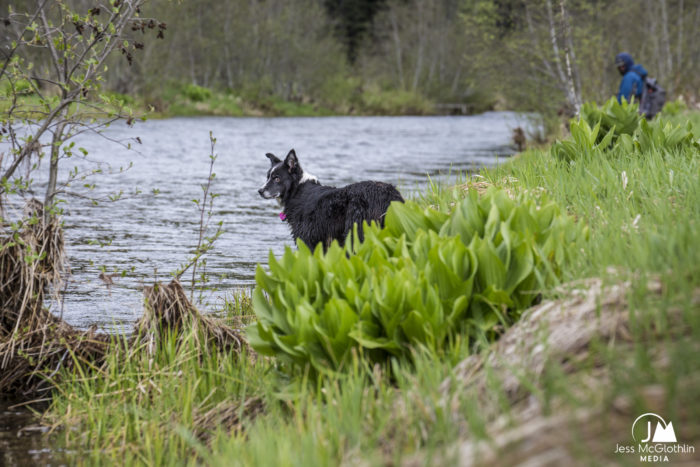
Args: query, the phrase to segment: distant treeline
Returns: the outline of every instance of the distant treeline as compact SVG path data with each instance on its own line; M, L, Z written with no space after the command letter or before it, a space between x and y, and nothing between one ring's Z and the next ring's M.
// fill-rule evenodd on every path
M612 62L616 53L628 50L668 90L671 99L681 95L694 102L700 83L700 2L688 0L428 0L151 0L140 15L166 24L160 38L133 30L134 40L144 42L132 53L114 58L105 85L111 90L167 107L166 89L192 84L252 101L270 98L317 105L342 113L373 105L374 101L385 99L461 103L474 112L494 107L569 113L584 100L604 100L616 92L620 77ZM65 0L87 11L95 0ZM14 4L14 9L31 7Z

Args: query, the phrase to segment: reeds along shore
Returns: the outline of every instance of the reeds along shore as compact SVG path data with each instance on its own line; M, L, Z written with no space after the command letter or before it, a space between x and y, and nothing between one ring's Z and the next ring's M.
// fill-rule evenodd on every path
M60 290L63 276L67 271L63 232L58 218L44 219L42 203L33 198L26 205L23 219L18 230L11 230L4 225L0 227L0 394L31 398L41 397L53 388L62 369L70 369L78 362L91 362L81 368L95 368L102 364L106 353L112 343L120 342L127 346L137 343L147 343L151 349L163 330L181 331L185 325L198 324L202 338L221 348L241 350L244 344L237 331L201 314L189 301L179 282L175 279L168 284L157 283L144 289L145 303L144 314L137 324L133 336L122 341L118 337L96 332L94 328L86 331L78 330L49 312L45 305L48 294Z

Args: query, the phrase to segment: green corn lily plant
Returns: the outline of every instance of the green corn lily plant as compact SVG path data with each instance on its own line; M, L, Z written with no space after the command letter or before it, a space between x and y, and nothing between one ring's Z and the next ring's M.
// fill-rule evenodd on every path
M364 239L361 243L355 231L353 240L344 249L334 242L324 255L321 245L312 251L300 241L297 251L287 248L281 258L269 257L269 271L258 265L253 301L257 322L247 328L248 341L258 353L275 357L286 372L301 374L309 369L316 375L344 371L355 354L367 359L370 365L387 363L391 358L410 361L417 348L439 353L458 332L473 338L495 339L502 327L515 321L523 310L532 304L540 291L557 283L562 266L568 261L568 247L587 237L587 230L576 223L553 202L544 199L536 200L524 196L512 201L504 191L492 189L480 197L472 191L447 214L410 202L392 204L387 213L383 230L376 224L364 225Z

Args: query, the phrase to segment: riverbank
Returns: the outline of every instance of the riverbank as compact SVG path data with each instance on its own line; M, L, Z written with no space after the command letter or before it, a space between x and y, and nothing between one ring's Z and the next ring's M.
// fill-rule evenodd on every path
M583 294L598 290L586 315L562 316L561 323L576 322L568 340L589 336L562 355L545 350L543 359L531 360L537 346L511 350L505 373L496 371L501 360L486 362L474 358L499 354L498 344L493 346L456 339L442 355L418 352L412 364L398 364L390 377L378 369L369 376L361 369L311 385L287 386L272 360L229 351L202 348L196 332L190 329L178 346L173 338L160 341L155 350L138 349L124 362L115 350L102 370L65 375L45 419L59 429L69 451L85 463L180 464L197 460L206 463L318 465L349 463L467 463L483 459L538 459L536 455L556 455L559 462L571 459L584 463L634 462L615 452L615 445L631 444L629 431L635 417L651 410L674 422L678 441L700 447L700 384L698 291L700 287L700 251L696 247L700 216L700 154L692 140L700 139L700 113L672 117L679 131L657 124L628 138L620 134L609 148L586 126L577 127L567 144L527 152L456 187L434 186L417 200L424 206L447 206L464 198L469 191L498 187L513 197L526 194L551 198L591 232L586 244L573 252L560 277L563 284L583 283ZM517 330L529 323L536 326L525 344L533 345L532 336L551 344L551 333L567 331L552 324L541 330L532 311L501 338L501 342L517 342ZM244 294L230 299L222 310L235 328L254 319L250 300ZM542 291L542 307L555 313L557 303L572 303L575 286ZM614 330L585 332L584 326L603 316L613 316ZM687 122L692 122L692 137L681 134ZM537 440L538 450L523 450ZM576 314L573 305L558 308Z
M214 116L259 116L272 117L357 115L365 116L388 115L432 115L440 113L435 103L417 93L395 90L385 90L375 87L350 89L345 93L340 93L338 98L315 101L309 98L287 99L275 96L262 96L243 93L217 91L203 87L189 84L167 86L158 96L133 99L137 107L145 110L153 108L155 118L162 118L203 115Z
M284 98L277 96L215 90L191 84L172 83L163 86L157 94L143 95L130 95L108 92L101 96L99 103L108 111L119 111L123 114L131 113L135 116L160 119L175 117L208 116L237 117L301 117L324 116L391 116L404 115L475 114L489 109L461 103L445 107L415 92L381 88L377 86L354 86L337 93L337 97L319 100L304 97L296 98ZM42 103L29 87L18 93L18 100L14 112L23 116L33 115L37 117L43 109ZM8 111L13 102L0 96L0 113ZM0 90L4 87L0 81ZM52 98L49 92L47 99Z

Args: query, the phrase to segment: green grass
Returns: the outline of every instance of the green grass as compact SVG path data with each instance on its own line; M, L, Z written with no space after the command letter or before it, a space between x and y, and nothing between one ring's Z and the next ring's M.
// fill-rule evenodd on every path
M81 426L80 430L65 429L66 446L80 446L78 460L100 463L108 460L128 463L145 461L155 465L175 464L202 449L201 437L205 432L214 439L224 433L216 431L216 424L198 425L197 419L224 402L230 402L236 414L236 403L257 396L272 398L273 376L266 364L247 364L247 356L205 348L196 331L190 330L178 347L175 335L165 336L151 353L146 344L130 349L126 355L120 342L115 341L113 351L109 354L105 372L78 372L72 375L70 383L60 386L51 410L53 416L66 426Z
M434 112L434 106L432 102L417 93L393 89L383 89L378 86L367 86L363 91L355 105L359 108L360 113L365 113L383 115L417 115L430 114Z
M108 91L100 93L111 101L108 106L94 94L95 101L107 112L114 111L123 106L133 110L134 115L155 118L202 116L261 117L306 117L340 115L382 115L433 114L434 107L431 101L417 94L372 86L364 89L354 80L337 79L329 83L317 99L286 99L255 88L236 90L216 90L192 84L169 82L145 95L126 95ZM25 86L17 95L17 107L14 114L16 118L41 118L43 106L40 98ZM12 105L9 90L4 82L0 82L0 112L7 112ZM55 93L48 92L47 99L57 100Z
M219 465L329 465L365 463L371 465L406 462L450 464L455 453L447 448L465 439L489 439L488 432L497 423L518 424L514 410L498 379L487 377L488 391L440 389L445 379L456 378L455 365L469 355L482 350L482 345L456 338L441 358L418 352L410 365L396 363L390 376L356 358L349 374L327 378L313 384L288 384L273 361L202 348L192 330L181 347L176 349L173 337L162 340L153 356L144 348L133 349L128 359L122 359L115 347L105 371L65 376L47 416L63 426L66 450L79 462L160 465L206 464ZM531 150L499 167L482 172L483 181L514 192L545 192L591 230L589 239L563 271L563 281L600 276L610 283L629 281L630 339L621 343L593 342L582 359L567 361L568 371L557 361L548 362L541 376L533 376L529 367L512 369L522 376L523 400L537 400L544 415L568 415L577 410L600 407L604 415L591 422L599 452L577 442L562 445L585 463L625 462L612 454L615 443L626 443L632 420L644 410L656 411L673 420L680 440L696 446L700 436L700 347L700 314L696 296L700 287L700 156L695 148L650 151L632 156L617 148L606 152L604 157L580 158L573 165L555 159L545 150ZM238 408L240 430L227 433L222 422L201 423L201 416L219 407ZM421 203L447 207L463 189L435 185L419 199ZM231 298L225 310L232 322L250 321L250 299L245 293ZM257 397L265 410L254 417L246 417L245 402ZM694 121L694 134L700 137L700 113L672 116L676 122ZM619 428L615 424L621 399L632 405ZM658 278L663 286L660 294L649 292L646 285L649 278ZM572 420L568 426L574 434L586 429ZM554 290L545 293L544 300L558 295Z
M698 173L700 169L700 158L690 150L673 150L635 155L613 150L609 157L580 161L571 166L555 160L546 153L538 151L525 153L510 163L484 174L487 180L497 185L504 185L516 190L542 190L547 192L573 215L590 227L591 233L590 246L578 256L578 264L569 271L570 278L601 274L609 265L629 270L662 272L671 267L675 273L697 270L700 251L693 244L692 238L698 232L700 215ZM513 177L517 182L507 182L508 177Z
M393 90L384 90L377 86L371 86L364 89L344 86L346 93L330 92L324 93L325 97L314 101L292 101L283 99L278 96L260 94L252 91L237 93L216 91L192 85L172 84L159 91L160 95L145 100L140 104L146 109L152 102L156 111L154 116L158 118L181 116L211 115L220 116L299 116L303 117L353 114L358 115L383 115L430 114L434 113L434 106L431 101L415 93Z

